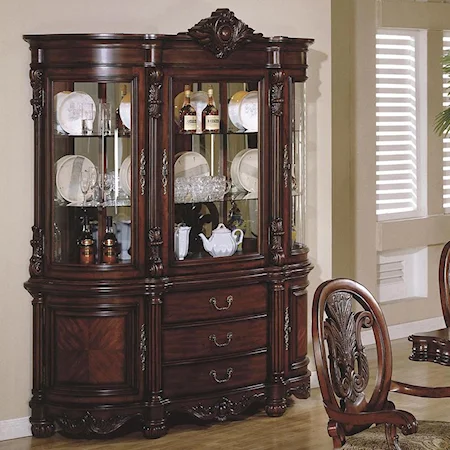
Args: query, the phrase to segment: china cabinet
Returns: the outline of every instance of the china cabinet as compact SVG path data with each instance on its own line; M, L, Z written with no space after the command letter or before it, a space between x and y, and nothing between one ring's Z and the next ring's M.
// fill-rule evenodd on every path
M270 417L283 415L289 394L304 399L310 395L307 349L307 278L311 267L305 242L305 85L309 39L280 37L264 38L226 9L219 9L186 31L176 35L96 34L26 35L31 51L32 113L35 143L35 196L29 280L25 283L33 304L33 382L30 419L34 437L52 436L56 427L71 437L106 436L137 427L149 439L164 435L172 418L187 414L203 420L222 420L242 414L253 403L261 403Z

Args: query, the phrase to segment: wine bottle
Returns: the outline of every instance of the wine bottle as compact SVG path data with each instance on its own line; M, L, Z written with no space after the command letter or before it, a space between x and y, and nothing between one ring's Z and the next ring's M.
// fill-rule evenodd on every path
M184 100L182 108L180 110L179 122L180 128L181 133L196 133L197 127L197 114L195 108L190 104L191 91L189 85L185 85L184 92Z
M102 262L106 264L114 264L118 262L118 241L114 232L112 224L112 216L106 216L106 227L105 234L102 241Z
M206 106L202 112L202 131L212 133L219 133L220 129L220 121L219 112L214 103L213 90L211 85L208 90L208 102Z
M94 264L95 260L95 242L90 228L89 219L86 214L83 218L82 231L80 236L78 240L79 254L79 262L82 264Z

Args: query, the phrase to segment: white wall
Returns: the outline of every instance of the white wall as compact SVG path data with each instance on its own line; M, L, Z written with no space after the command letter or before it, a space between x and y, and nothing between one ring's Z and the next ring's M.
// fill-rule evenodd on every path
M2 237L2 253L0 272L2 291L0 303L0 421L28 416L29 412L28 404L31 390L32 322L30 297L21 284L28 279L28 261L31 255L30 237L33 220L33 127L30 104L31 90L28 75L30 55L27 45L22 39L23 34L39 33L102 32L158 33L174 34L187 29L219 7L227 7L252 28L266 36L277 35L311 38L316 40L310 52L310 94L308 98L309 189L308 210L308 242L315 268L311 275L311 296L318 283L331 276L331 18L331 0L285 0L276 4L267 0L229 0L219 5L214 0L203 0L188 4L180 0L170 0L163 2L144 0L117 1L91 0L59 0L23 1L3 1L0 17L0 85L2 89L0 119L2 138L0 172L0 199L2 206L0 233Z

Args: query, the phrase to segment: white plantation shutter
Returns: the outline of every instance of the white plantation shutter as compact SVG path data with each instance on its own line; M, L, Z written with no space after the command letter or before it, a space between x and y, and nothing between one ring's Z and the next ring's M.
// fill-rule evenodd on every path
M447 137L443 138L443 206L447 214L450 210L450 133ZM443 108L448 108L450 105L450 76L443 73ZM446 32L443 38L443 52L446 53L450 51L450 33Z
M411 217L417 215L417 184L416 109L416 38L413 32L409 33L380 31L376 38L376 114L377 118L376 139L376 194L377 216L379 220L401 217Z

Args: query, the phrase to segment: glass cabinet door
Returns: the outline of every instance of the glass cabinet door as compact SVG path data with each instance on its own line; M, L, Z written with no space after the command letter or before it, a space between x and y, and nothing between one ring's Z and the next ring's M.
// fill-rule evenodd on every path
M259 199L260 179L259 162L261 157L259 149L259 120L260 91L258 82L231 82L209 80L201 81L172 80L173 104L173 134L172 138L174 185L174 237L173 248L175 261L224 256L242 255L259 252Z
M52 152L53 166L52 195L53 199L52 218L53 225L52 254L52 263L89 265L130 263L132 258L132 189L131 180L132 160L131 117L132 104L130 83L64 82L52 81Z
M306 193L306 151L305 114L306 107L305 90L305 82L297 82L291 84L291 150L290 161L291 175L290 179L291 185L291 221L291 249L293 253L305 247L305 225Z

